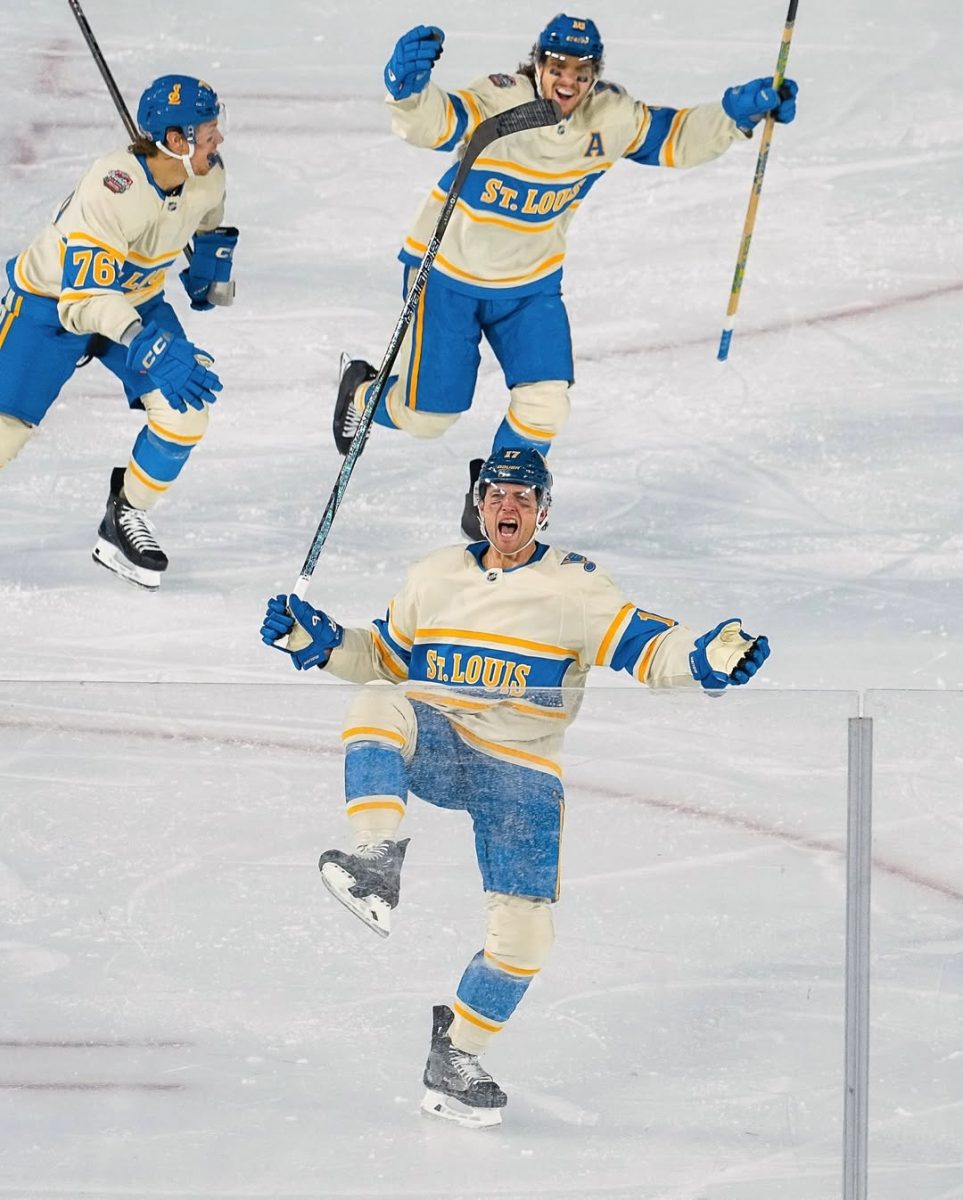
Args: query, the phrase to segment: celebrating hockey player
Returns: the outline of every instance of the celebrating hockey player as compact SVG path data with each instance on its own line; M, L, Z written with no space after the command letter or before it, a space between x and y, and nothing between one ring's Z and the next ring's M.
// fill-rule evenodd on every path
M496 1124L507 1097L477 1058L508 1020L548 954L553 939L552 904L558 897L563 798L559 758L564 732L576 715L590 667L607 666L652 687L700 687L712 692L748 682L769 655L767 638L749 636L735 617L698 636L676 621L638 608L594 562L535 540L548 521L552 480L543 457L533 448L501 447L484 463L473 489L483 540L439 550L413 567L404 586L370 628L346 628L294 595L270 599L260 635L271 646L284 636L295 668L319 667L351 682L387 681L399 687L370 686L360 689L344 721L346 806L356 846L351 853L329 850L320 856L322 879L332 893L378 934L388 935L408 841L397 838L410 793L441 808L466 810L471 815L487 910L486 941L464 970L452 1004L435 1006L430 1051L425 1071L424 1111L472 1126Z
M457 91L446 91L429 79L445 38L438 27L418 26L400 38L384 71L394 132L410 143L445 153L459 149L482 120L538 96L558 102L564 117L559 124L504 138L475 162L462 191L408 333L373 419L379 424L425 438L441 436L472 403L484 334L500 365L510 394L507 412L495 434L492 448L533 447L545 454L570 413L569 388L575 376L569 323L560 290L568 224L593 187L621 157L645 166L690 167L711 160L748 136L769 111L782 124L794 120L798 86L790 79L776 92L771 76L727 89L720 101L679 109L636 102L622 86L602 80L603 44L595 22L559 14L541 31L527 61L513 74L490 74ZM355 358L343 372L333 418L335 445L345 455L376 372L369 362ZM458 164L444 173L420 210L400 252L407 287L414 278ZM462 529L469 539L481 536L469 486ZM469 467L472 482L482 461L476 458Z
M0 307L0 468L7 466L25 444L82 360L97 358L122 382L130 408L144 410L147 419L137 435L127 465L112 470L107 505L93 552L94 560L136 585L155 590L168 563L147 513L178 477L191 452L208 430L209 408L222 388L208 353L191 343L164 292L166 273L193 237L193 255L180 276L195 311L206 311L233 299L232 258L239 231L222 225L226 176L219 156L221 104L210 84L186 75L164 75L145 89L136 112L140 136L127 148L94 161L52 220L20 255L7 263L8 289Z

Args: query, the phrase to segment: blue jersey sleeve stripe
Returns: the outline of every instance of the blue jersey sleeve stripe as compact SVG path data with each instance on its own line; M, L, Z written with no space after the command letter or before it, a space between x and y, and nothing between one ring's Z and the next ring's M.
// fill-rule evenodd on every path
M372 636L376 652L388 671L398 679L407 679L411 656L410 651L398 644L391 635L385 620L378 620L373 622Z
M445 93L450 110L448 126L443 136L444 140L435 145L432 149L445 152L453 150L460 142L468 125L468 114L464 102L456 95ZM449 134L454 119L454 131Z
M677 623L673 620L635 610L616 647L609 664L613 670L625 670L628 674L633 674L637 665L651 642Z
M406 650L410 651L414 640L404 634L397 624L394 614L394 600L389 605L386 621L388 631L392 638L394 643Z
M670 108L650 108L649 113L650 119L646 136L638 148L625 155L626 158L643 165L663 165L660 156L663 146L670 134L678 110ZM670 161L664 165L673 165Z

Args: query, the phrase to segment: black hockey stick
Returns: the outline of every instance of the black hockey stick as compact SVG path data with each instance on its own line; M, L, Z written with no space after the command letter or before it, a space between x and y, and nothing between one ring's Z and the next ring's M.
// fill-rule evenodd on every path
M536 99L505 111L481 122L469 140L417 273L409 289L404 307L393 332L380 367L370 387L365 406L292 593L303 598L356 464L403 339L412 321L416 307L466 179L477 157L495 140L513 133L557 124L562 118L561 109L555 101Z
M85 40L105 83L117 110L124 124L131 141L135 141L138 136L137 128L109 68L78 0L68 0L69 5L79 25Z

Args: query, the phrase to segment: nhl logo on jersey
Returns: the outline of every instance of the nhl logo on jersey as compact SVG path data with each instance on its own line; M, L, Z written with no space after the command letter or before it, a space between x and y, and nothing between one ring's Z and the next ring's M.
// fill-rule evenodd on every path
M133 180L128 174L121 170L117 169L108 172L103 181L104 186L113 193L120 194L124 192L133 186Z
M511 87L516 85L516 80L513 75L503 74L491 74L489 77L492 83L501 88Z

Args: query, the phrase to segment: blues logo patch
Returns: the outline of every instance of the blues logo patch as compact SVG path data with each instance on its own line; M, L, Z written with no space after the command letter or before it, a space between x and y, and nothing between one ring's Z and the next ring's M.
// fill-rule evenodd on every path
M563 559L560 565L575 564L580 564L585 572L594 572L597 568L596 564L581 554L573 553L568 553Z
M489 77L495 86L502 88L512 87L516 85L516 80L514 76L505 74L491 74Z
M133 180L128 174L121 170L117 169L108 172L103 181L104 186L113 193L120 194L126 191L133 186Z

